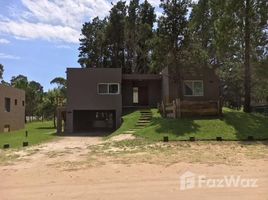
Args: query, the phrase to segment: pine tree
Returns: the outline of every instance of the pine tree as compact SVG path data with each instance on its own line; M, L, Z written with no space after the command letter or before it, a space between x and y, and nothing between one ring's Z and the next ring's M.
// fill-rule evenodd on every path
M110 12L108 19L109 20L107 28L106 36L108 47L110 53L110 57L111 63L112 61L111 67L118 68L122 68L122 71L125 72L125 31L126 11L126 7L125 3L126 2L120 1L115 5L113 6Z
M102 20L101 20L97 17L92 20L92 22L87 22L83 25L82 32L82 36L83 36L80 40L80 45L79 50L80 52L78 61L82 67L108 67L109 65L106 60L107 60L107 56L108 56L106 51L107 47L105 41L105 33L107 25L107 23L106 19Z
M185 56L185 51L187 46L188 34L188 27L187 14L189 3L187 0L161 0L160 6L163 10L163 16L161 16L158 22L158 28L159 26L158 34L160 41L165 48L163 48L167 51L162 53L165 55L166 62L170 70L172 70L175 78L174 80L178 82L179 87L179 96L181 96L182 88L182 69L184 65L187 65L187 61L184 60L189 56Z

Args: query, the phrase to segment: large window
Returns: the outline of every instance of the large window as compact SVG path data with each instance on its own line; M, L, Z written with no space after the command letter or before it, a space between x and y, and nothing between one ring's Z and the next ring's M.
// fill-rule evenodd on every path
M10 98L5 98L5 110L6 112L10 112L11 102Z
M101 83L99 84L98 85L98 94L118 94L120 93L119 84L120 83Z
M186 80L188 81L184 81L184 95L187 96L203 96L204 94L203 81L201 80Z

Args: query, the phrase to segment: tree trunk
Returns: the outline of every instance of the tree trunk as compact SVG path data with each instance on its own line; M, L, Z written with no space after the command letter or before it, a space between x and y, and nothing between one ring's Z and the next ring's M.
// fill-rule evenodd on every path
M53 120L54 124L54 128L56 128L56 113L54 111Z
M244 85L245 89L244 104L244 112L250 112L251 110L250 103L251 105L251 78L250 59L250 27L249 18L250 0L246 0L245 11L245 31L244 40L245 44L244 55L245 56L244 60L245 72Z

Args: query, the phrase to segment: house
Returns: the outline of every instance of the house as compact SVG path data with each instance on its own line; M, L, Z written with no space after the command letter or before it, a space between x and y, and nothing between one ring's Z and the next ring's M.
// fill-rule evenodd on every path
M18 130L24 128L25 122L25 91L15 88L1 84L0 85L0 133L4 132L8 132Z
M67 94L66 117L65 132L82 132L89 131L93 129L106 128L115 129L120 127L122 114L123 110L129 108L135 108L156 107L162 102L169 103L176 99L185 100L191 102L219 102L220 96L219 87L220 83L218 78L213 70L208 68L202 69L196 73L190 72L183 72L183 81L178 81L174 75L168 68L164 69L161 74L122 74L121 68L67 68ZM183 83L179 88L179 82Z

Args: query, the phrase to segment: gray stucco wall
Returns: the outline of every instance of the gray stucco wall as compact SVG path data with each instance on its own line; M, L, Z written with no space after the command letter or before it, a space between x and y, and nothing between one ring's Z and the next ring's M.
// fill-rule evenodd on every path
M18 130L24 128L25 122L25 91L11 87L0 84L0 132L1 134L4 130L4 125L9 125L11 131ZM10 112L6 112L5 109L5 98L10 98L11 102L10 103ZM17 100L17 105L15 105L15 100ZM24 107L23 104L23 100L24 102Z
M121 125L122 103L122 97L121 93L113 95L102 95L98 94L97 89L98 83L119 83L121 88L122 73L120 68L68 68L67 71L67 121L66 132L73 132L73 110L116 110L116 126L117 128Z

